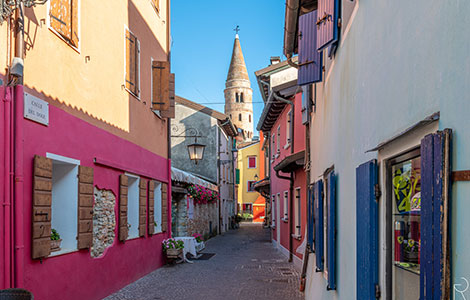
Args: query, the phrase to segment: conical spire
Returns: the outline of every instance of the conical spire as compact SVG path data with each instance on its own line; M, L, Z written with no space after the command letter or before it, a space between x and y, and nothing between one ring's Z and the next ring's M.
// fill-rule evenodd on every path
M227 83L232 80L249 80L249 78L243 55L241 48L240 42L237 34L236 33L233 49L231 61L227 78Z

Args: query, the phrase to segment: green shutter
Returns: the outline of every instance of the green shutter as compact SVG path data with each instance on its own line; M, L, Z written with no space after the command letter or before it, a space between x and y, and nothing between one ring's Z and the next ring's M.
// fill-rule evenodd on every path
M238 169L236 169L236 184L240 184L240 170Z

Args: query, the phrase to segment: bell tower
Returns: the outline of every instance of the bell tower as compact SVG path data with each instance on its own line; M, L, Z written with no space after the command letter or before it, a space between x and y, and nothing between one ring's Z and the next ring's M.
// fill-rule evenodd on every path
M239 31L238 26L235 30L237 33L235 37L230 65L225 85L224 95L225 97L225 114L229 116L235 126L243 131L245 141L250 141L253 137L254 128L252 96L252 91L250 82L242 51L239 39L238 32Z

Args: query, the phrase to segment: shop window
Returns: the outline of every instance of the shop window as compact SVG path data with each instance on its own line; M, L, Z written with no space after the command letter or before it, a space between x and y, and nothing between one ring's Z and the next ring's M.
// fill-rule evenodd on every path
M156 225L155 226L155 233L161 233L162 231L162 184L159 182L155 182L154 195L154 221Z
M77 246L78 202L78 171L79 161L48 153L47 157L52 159L52 202L51 225L59 234L62 241L60 246L61 250L51 253L54 255L73 251L77 250Z
M128 235L128 239L136 238L139 237L139 210L140 206L139 201L139 177L127 174L128 178Z
M392 278L393 294L395 298L408 299L415 299L419 298L420 283L420 260L421 238L421 157L420 156L419 149L392 160L389 167L390 185L392 204L391 215L393 227L393 231L391 235L393 238L392 248L393 258Z
M247 192L252 192L256 191L254 189L254 183L257 181L248 181L247 184Z
M296 237L300 237L301 235L301 190L300 188L296 188L295 191L295 201L294 205L295 213L294 212L295 220L295 229L294 233Z
M248 168L256 168L256 156L251 156L249 157L248 158Z
M289 194L288 191L284 191L283 206L284 215L283 220L286 221L288 220L288 198Z

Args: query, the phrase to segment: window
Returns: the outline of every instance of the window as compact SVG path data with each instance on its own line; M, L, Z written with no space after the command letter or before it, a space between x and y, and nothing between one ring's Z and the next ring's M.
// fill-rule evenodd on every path
M288 210L288 198L289 194L288 191L284 191L284 199L283 206L284 216L283 220L286 221L288 220L288 215L289 217Z
M139 177L134 175L126 174L128 177L128 235L127 239L131 239L139 237L139 210L140 206L139 199Z
M132 94L138 98L140 95L140 43L134 34L127 29L125 31L126 54L125 59L126 70L125 75L125 88Z
M291 126L292 110L291 110L287 113L286 130L286 146L290 145L291 139Z
M391 235L394 241L391 243L393 256L392 283L393 289L392 293L395 295L401 294L414 295L419 298L420 282L420 269L421 215L421 158L418 150L392 160L389 171L392 203L392 208L391 212L392 216L393 226Z
M280 152L280 144L281 128L282 127L278 126L277 131L277 137L276 148L278 155Z
M61 249L53 254L59 254L77 250L77 246L78 202L78 168L80 161L75 160L60 156L48 153L47 157L52 159L52 202L51 225L59 234L62 240L61 245Z
M239 117L239 121L242 121L242 114L240 112Z
M275 222L276 210L275 195L272 195L271 213L272 224L270 225L273 227L275 227Z
M235 93L236 99L237 104L239 102L240 102L239 98L239 94L237 93Z
M248 168L256 168L256 156L251 156L249 157L248 158Z
M254 183L257 181L248 181L247 184L247 192L252 192L256 191L254 189Z
M240 93L240 102L244 102L243 95L243 93Z
M295 192L295 229L294 233L296 237L301 237L301 189L296 187Z
M249 121L251 124L251 115L249 115Z
M50 3L50 19L49 17L50 28L61 37L68 43L78 49L79 43L79 38L80 34L79 27L79 0L71 0L67 1L59 0L51 0Z
M272 134L272 149L271 147L272 155L272 160L274 160L275 156L275 152L274 154L276 147L275 148L276 144L275 134Z
M155 233L161 233L162 231L162 184L159 182L155 182L154 193L154 215L155 229Z

